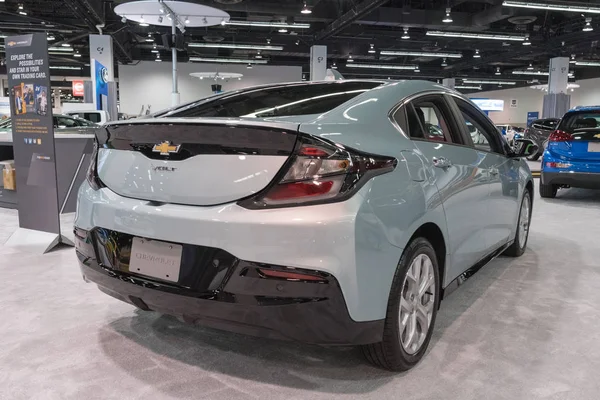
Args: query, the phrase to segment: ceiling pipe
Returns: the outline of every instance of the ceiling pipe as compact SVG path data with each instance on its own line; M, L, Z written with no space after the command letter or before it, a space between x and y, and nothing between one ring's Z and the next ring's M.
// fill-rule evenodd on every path
M322 30L315 35L315 40L323 40L330 37L343 30L360 18L387 2L389 0L365 0L353 7L348 11L332 22Z

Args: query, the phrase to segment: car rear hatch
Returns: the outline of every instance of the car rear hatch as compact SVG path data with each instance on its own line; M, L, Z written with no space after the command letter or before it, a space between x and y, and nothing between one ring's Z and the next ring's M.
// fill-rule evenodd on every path
M550 141L549 150L555 154L572 160L591 161L600 161L600 123L600 112L588 113L576 113L567 117L559 126L558 130L553 133L550 137Z
M112 124L103 128L97 135L99 146L97 166L97 174L102 183L117 194L127 197L165 203L174 203L203 206L233 202L259 192L271 182L293 152L297 137L298 124L294 122L284 123L214 119L174 119L165 118Z

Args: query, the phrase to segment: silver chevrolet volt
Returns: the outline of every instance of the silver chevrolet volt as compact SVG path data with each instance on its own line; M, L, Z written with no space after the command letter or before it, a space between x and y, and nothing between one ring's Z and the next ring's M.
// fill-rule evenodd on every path
M518 146L510 147L486 115L460 93L427 81L358 81L350 80L261 86L220 94L159 113L149 118L115 122L99 128L86 182L80 187L75 225L76 249L83 277L107 294L145 310L175 315L186 322L276 339L287 339L322 345L360 345L369 361L383 368L399 371L409 369L423 357L430 340L441 299L497 255L520 256L526 250L533 200L533 178L523 158L538 151L532 142L521 138ZM475 128L479 134L475 144L470 132Z

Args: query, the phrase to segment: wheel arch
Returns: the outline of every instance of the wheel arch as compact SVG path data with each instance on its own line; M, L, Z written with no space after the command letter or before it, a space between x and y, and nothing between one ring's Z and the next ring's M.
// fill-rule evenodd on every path
M409 243L418 237L422 237L426 239L431 243L435 250L438 263L440 282L440 294L445 274L447 257L447 246L445 238L441 229L438 225L432 222L426 222L417 229L410 238Z

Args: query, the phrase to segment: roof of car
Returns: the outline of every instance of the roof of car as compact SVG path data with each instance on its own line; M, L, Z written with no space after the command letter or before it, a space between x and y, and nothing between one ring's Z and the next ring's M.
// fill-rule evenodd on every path
M574 112L579 112L596 111L600 111L600 105L595 105L593 106L577 106L568 111L567 113Z

